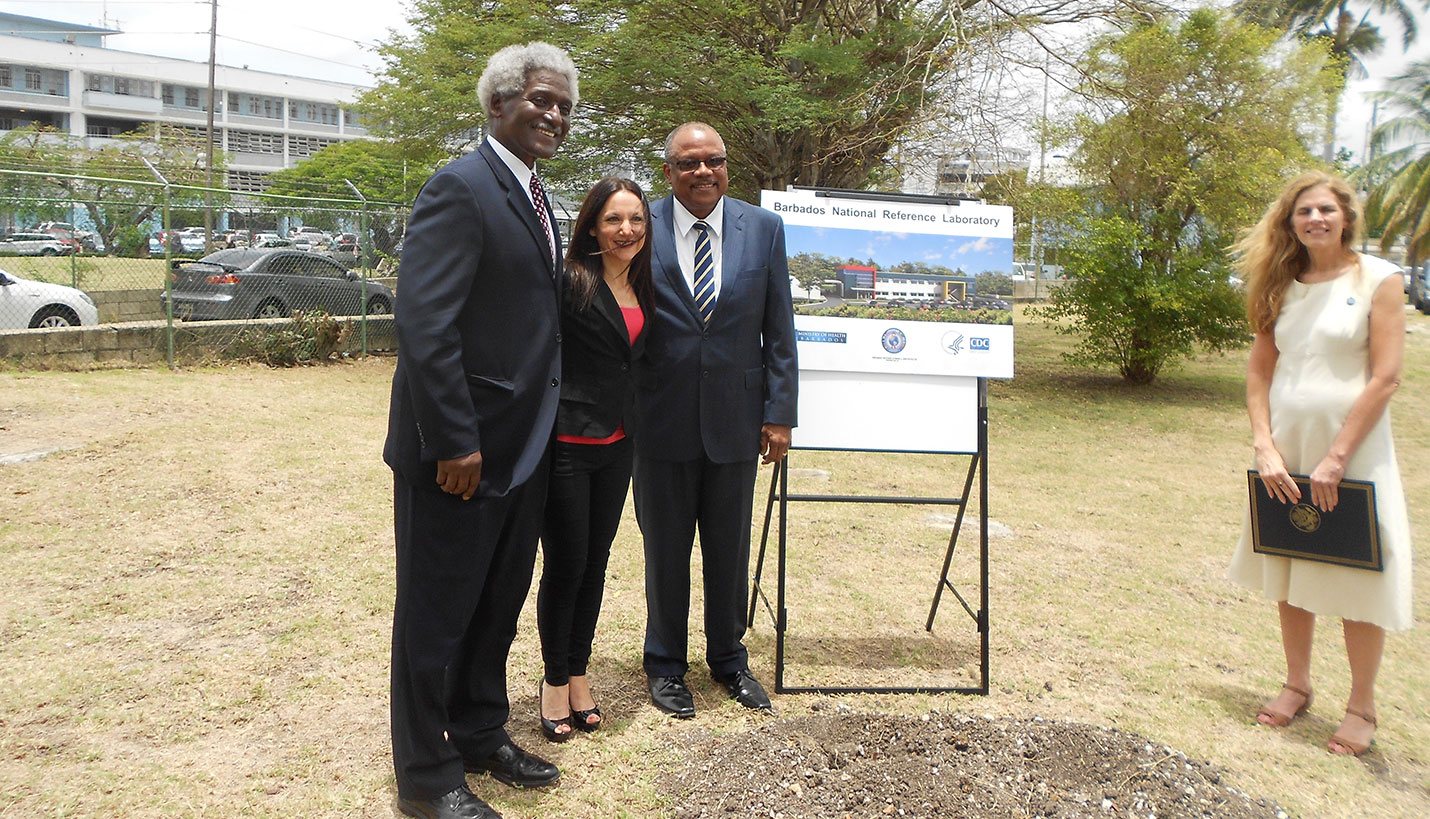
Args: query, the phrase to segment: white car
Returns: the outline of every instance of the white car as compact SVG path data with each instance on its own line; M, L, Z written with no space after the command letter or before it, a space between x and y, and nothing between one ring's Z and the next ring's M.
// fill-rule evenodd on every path
M62 240L48 232L30 232L28 233L12 233L0 239L0 255L48 256L65 255L73 252L74 246L70 240Z
M98 311L94 301L85 292L70 287L24 279L0 269L0 330L32 328L54 328L98 324Z

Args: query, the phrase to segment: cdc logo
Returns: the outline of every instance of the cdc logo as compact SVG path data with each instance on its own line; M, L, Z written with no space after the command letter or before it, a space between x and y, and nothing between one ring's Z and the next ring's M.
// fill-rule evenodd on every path
M897 354L903 351L907 344L907 338L904 332L897 328L890 328L883 333L882 338L882 345L886 351L893 354Z
M970 351L988 352L991 348L991 339L987 337L972 337L970 340Z

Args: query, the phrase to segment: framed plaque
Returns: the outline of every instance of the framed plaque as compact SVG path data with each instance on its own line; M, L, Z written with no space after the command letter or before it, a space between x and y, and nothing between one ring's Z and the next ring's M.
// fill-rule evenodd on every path
M1377 571L1383 571L1383 560L1379 540L1374 483L1345 479L1339 485L1337 506L1327 513L1310 504L1311 493L1309 476L1291 475L1301 492L1301 501L1294 503L1283 503L1267 492L1256 470L1248 470L1248 488L1252 521L1253 551L1257 553L1324 562Z

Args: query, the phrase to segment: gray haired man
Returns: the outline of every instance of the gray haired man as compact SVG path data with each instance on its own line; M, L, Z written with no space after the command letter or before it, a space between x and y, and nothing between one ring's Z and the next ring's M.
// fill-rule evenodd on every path
M567 53L543 42L505 48L491 57L477 87L490 134L478 149L438 170L417 197L404 241L401 300L395 314L399 349L384 458L394 471L396 590L392 645L391 726L399 811L426 819L486 819L499 815L466 787L465 772L484 773L515 787L540 787L557 781L558 768L516 747L504 727L509 715L505 669L521 606L530 587L545 498L549 451L559 395L560 360L559 325L561 239L534 165L556 154L578 96L578 74Z

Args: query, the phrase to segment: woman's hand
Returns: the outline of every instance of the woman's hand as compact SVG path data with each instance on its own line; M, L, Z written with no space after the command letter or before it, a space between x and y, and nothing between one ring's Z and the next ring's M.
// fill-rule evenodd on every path
M1331 511L1338 504L1338 486L1345 474L1345 465L1337 459L1328 455L1317 466L1310 476L1312 503L1321 510L1327 512Z
M1300 500L1301 494L1300 489L1291 477L1285 466L1283 459L1275 448L1256 448L1256 460L1257 470L1269 496L1273 497L1283 503L1294 503Z

